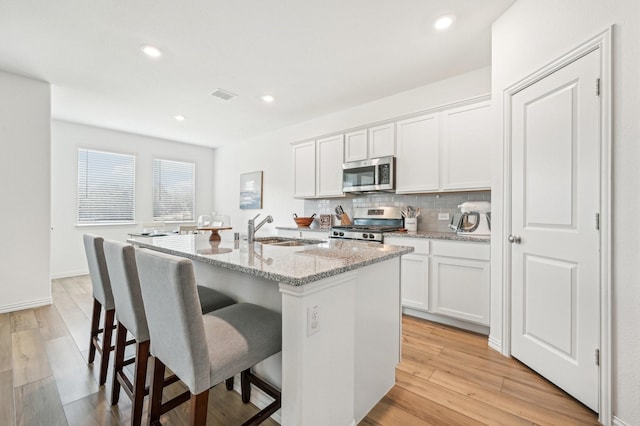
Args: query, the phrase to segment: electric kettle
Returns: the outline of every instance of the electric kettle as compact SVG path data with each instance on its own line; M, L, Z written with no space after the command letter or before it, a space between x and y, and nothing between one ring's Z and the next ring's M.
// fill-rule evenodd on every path
M490 202L478 201L476 202L466 202L459 205L460 213L453 215L449 225L449 228L455 231L459 235L490 236L491 232L491 218L490 213L491 207Z

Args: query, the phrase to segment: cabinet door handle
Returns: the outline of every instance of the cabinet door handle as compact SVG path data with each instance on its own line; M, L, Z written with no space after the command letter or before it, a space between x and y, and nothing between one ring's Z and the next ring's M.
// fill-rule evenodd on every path
M513 244L513 243L518 244L522 243L520 242L522 241L520 236L518 235L509 235L508 237L508 241Z

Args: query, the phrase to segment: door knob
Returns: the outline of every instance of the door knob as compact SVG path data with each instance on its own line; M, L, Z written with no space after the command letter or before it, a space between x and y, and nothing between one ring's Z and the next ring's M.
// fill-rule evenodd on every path
M509 235L508 237L508 241L511 243L520 244L521 242L521 237L518 235Z

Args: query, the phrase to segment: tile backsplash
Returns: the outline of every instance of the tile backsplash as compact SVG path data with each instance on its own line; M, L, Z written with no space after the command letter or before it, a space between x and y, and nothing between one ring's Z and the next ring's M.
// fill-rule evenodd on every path
M448 228L449 220L438 220L438 213L448 213L450 218L454 213L459 213L458 205L466 201L491 201L491 191L471 191L464 192L429 194L413 194L409 195L377 193L345 198L317 199L309 199L304 201L304 212L305 216L325 214L332 214L333 224L339 224L334 214L334 210L337 205L341 205L346 213L353 219L353 211L355 207L410 206L420 208L421 214L418 220L418 231L453 232Z

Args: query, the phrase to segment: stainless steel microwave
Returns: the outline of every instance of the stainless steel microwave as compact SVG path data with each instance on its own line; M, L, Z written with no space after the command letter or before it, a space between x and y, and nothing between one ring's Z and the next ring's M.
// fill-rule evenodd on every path
M391 156L387 156L359 161L348 162L343 164L343 192L347 193L380 192L395 192L395 157Z

